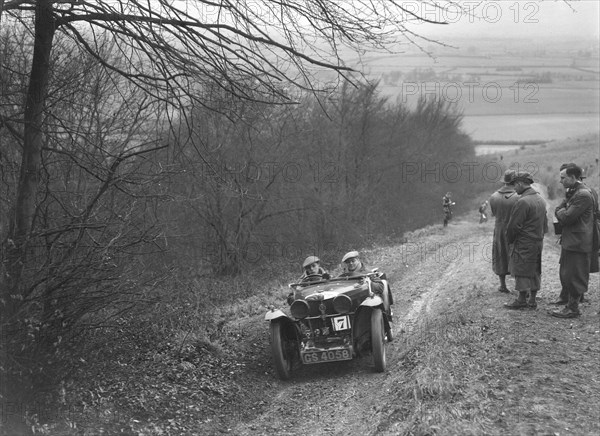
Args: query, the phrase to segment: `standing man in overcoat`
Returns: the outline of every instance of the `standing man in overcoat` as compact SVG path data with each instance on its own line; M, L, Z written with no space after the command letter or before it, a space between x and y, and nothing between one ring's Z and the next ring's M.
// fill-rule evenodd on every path
M590 190L585 187L581 181L581 168L575 165L570 165L560 171L560 182L568 193L567 197L555 210L555 216L562 227L559 275L562 287L568 294L568 302L563 309L550 312L552 316L563 318L574 318L580 316L579 303L581 298L587 290L589 281L589 275L592 268L592 255L597 256L597 247L594 247L594 231L595 219L594 214L596 207L595 199Z
M494 273L499 277L500 283L499 291L505 293L509 293L506 283L506 276L510 274L509 267L509 246L506 235L506 230L510 217L511 210L518 198L513 186L510 184L515 171L513 170L507 170L504 175L503 186L491 195L489 202L491 213L495 218L495 223L493 236L492 255L492 268Z
M598 231L594 234L591 260L590 273L596 273L600 271L598 252L600 245L600 231ZM600 216L599 199L597 191L591 187L585 184L583 173L577 180L581 182L583 188L589 190L593 198L594 204L594 211L595 225L600 229ZM561 291L557 300L551 303L555 305L566 305L569 299L569 295L568 291L561 287ZM563 202L564 205L571 197L575 191L582 188L579 184L575 184L576 189L565 188L565 198ZM573 163L565 163L560 166L559 171L563 170L570 167L582 168ZM585 301L583 293L580 298L580 303ZM579 173L576 169L574 173Z
M512 309L537 308L536 296L541 286L541 275L543 240L544 236L548 229L546 211L546 203L539 193L532 188L533 178L528 172L516 172L511 179L511 183L519 197L512 209L506 231L508 244L512 244L510 251L510 272L515 278L515 287L519 294L517 299L511 303L505 304L505 308Z

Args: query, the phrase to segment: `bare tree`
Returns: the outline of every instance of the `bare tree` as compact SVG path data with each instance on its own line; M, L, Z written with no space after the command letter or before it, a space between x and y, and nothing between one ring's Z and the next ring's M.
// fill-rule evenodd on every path
M190 98L197 98L198 103L211 107L211 101L200 92L190 93L190 89L199 90L207 83L213 83L236 96L267 101L290 100L290 95L281 84L286 83L305 89L314 89L319 82L310 67L326 68L348 77L352 69L344 65L341 48L345 46L383 48L386 42L396 42L400 35L409 38L416 36L405 27L406 18L422 19L396 2L359 0L341 3L336 1L250 2L225 1L218 3L203 1L101 2L35 0L12 0L3 2L2 18L10 26L23 26L30 29L33 35L33 48L27 95L24 108L21 127L8 115L2 114L2 124L16 132L23 132L22 139L15 135L14 141L22 142L22 159L16 199L8 237L5 241L2 278L5 301L3 308L6 315L14 314L24 291L18 287L26 260L27 241L33 228L41 165L41 152L43 144L44 109L49 90L51 56L57 30L71 38L92 55L102 66L127 78L154 98L179 105L186 104ZM99 55L105 31L114 38L114 52L130 62L116 64ZM31 17L34 21L33 28L28 24ZM253 79L239 81L240 77Z
M385 0L340 2L336 0L250 1L180 1L162 0L125 2L72 0L1 0L0 7L1 28L22 28L31 34L30 66L24 98L16 104L2 105L0 128L11 150L20 157L14 201L10 201L10 214L2 244L0 264L0 319L9 330L22 329L39 283L43 283L45 302L51 302L53 292L69 287L64 284L85 273L87 259L69 255L69 244L89 244L89 253L100 247L93 233L107 239L104 247L118 236L118 225L105 227L135 213L138 202L111 207L112 215L102 215L98 206L102 201L110 201L112 188L123 191L144 188L132 178L122 177L121 168L129 163L129 175L141 170L139 157L162 144L143 142L137 133L149 111L156 108L158 102L172 106L164 115L180 119L183 107L194 104L217 110L206 91L216 85L235 97L266 102L292 102L294 93L288 87L314 91L323 87L319 75L322 70L333 71L343 78L352 79L354 73L343 61L345 49L381 49L402 39L414 42L417 37L405 24L412 19L428 21L394 1ZM50 105L53 90L68 91L74 82L53 73L53 54L56 50L57 32L73 41L84 50L106 71L124 77L144 94L119 107L110 127L106 115L93 117L100 113L96 100L79 102L79 113L86 122L65 123L72 100L65 106L65 116L52 116ZM59 210L69 211L59 193L71 181L81 192L81 213L66 212L67 233L54 221ZM39 266L58 265L61 259L43 260L39 252L52 253L57 244L64 244L61 254L72 268L71 274L63 268L62 280L50 280L56 270ZM74 178L64 181L53 178L44 157L44 150L65 158L63 169ZM113 43L111 56L106 56L104 51L107 33ZM126 111L130 125L117 126L122 111ZM83 173L96 181L93 187L82 182ZM122 136L117 140L104 129L117 129ZM81 154L76 150L88 140L92 141ZM46 241L45 249L38 246L40 238ZM425 1L440 9L438 1ZM89 223L95 220L99 228L91 228ZM7 353L3 343L3 361ZM142 231L136 238L146 238Z
M109 313L104 309L131 306L139 295L144 280L150 277L138 259L149 250L160 250L155 239L161 231L156 222L156 199L162 195L158 183L165 175L165 169L146 157L164 148L169 131L163 131L164 104L151 98L138 87L110 70L98 68L98 63L63 37L58 43L57 55L52 57L52 79L45 107L42 135L43 139L31 227L22 246L17 248L10 232L14 230L13 217L7 218L8 212L16 209L15 193L18 177L18 154L23 137L12 128L0 130L2 181L0 195L2 211L3 262L15 262L3 271L3 286L18 286L16 294L2 287L2 372L0 381L3 398L10 385L26 392L34 380L27 375L37 373L35 383L51 380L52 372L39 372L40 366L56 361L58 348L101 318L94 315ZM19 102L19 84L17 79L2 92L3 109L19 106L10 102ZM12 48L5 51L9 61L18 61L28 50L27 37L21 51L9 40L1 40ZM98 53L107 60L111 59L110 40ZM17 78L19 62L10 63ZM17 113L4 119L9 124L18 117ZM112 58L115 65L123 61ZM12 275L16 270L18 279Z
M2 11L8 18L9 24L29 27L28 18L34 17L34 41L28 91L23 118L23 154L18 193L4 266L8 272L4 277L11 295L17 295L23 252L33 221L43 139L43 114L50 78L50 61L56 30L60 31L81 45L107 69L118 72L156 98L181 105L197 94L199 103L211 107L211 102L200 93L192 94L186 92L191 88L201 88L203 83L214 83L236 96L270 101L290 98L282 82L311 90L319 83L310 67L326 68L348 76L352 70L344 65L340 50L342 46L383 48L386 42L397 41L398 35L415 36L405 26L407 18L421 18L395 2L358 0L351 2L324 1L264 2L219 2L197 1L109 2L12 0L4 2ZM98 54L103 32L110 32L115 42L114 50L130 62L120 65L109 62ZM240 76L253 78L253 83L238 80Z

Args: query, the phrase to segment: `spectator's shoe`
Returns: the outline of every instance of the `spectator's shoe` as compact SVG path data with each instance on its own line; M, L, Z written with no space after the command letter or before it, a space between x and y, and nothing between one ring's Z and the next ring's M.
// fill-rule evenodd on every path
M527 308L529 304L525 301L521 301L517 299L510 303L506 303L504 304L504 308L509 309L515 309L515 310Z
M580 316L581 314L582 313L578 310L573 310L567 307L566 307L561 310L550 311L549 314L552 316L560 318L575 318Z
M536 295L537 297L537 291L530 291L529 297L527 301L528 308L532 310L536 310L537 308Z
M499 292L504 293L510 293L509 289L508 289L505 287L499 287L498 290Z
M550 303L550 304L555 305L565 305L569 302L566 300L559 299L555 301Z

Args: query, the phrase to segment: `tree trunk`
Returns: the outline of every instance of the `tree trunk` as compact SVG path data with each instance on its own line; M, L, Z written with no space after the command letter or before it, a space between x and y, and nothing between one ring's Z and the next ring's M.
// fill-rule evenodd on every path
M9 286L5 290L4 297L7 292L14 297L7 300L9 306L16 304L22 299L24 289L18 287L21 282L23 268L26 262L26 251L27 243L33 224L33 220L36 208L36 196L40 173L41 152L43 141L42 125L43 119L43 112L48 85L50 57L55 29L55 25L52 9L52 3L47 0L38 0L36 6L35 33L34 51L24 117L24 141L17 195L9 237L6 246L7 257L5 267Z
M44 108L48 85L50 58L55 30L55 22L52 10L52 3L48 0L37 0L36 4L34 49L24 117L24 137L20 176L17 189L17 196L12 216L8 238L3 242L0 284L0 318L2 333L1 357L2 371L0 383L4 401L23 401L31 387L31 380L28 374L28 364L19 343L26 335L23 305L27 290L27 278L23 276L27 266L27 247L33 225L36 208L36 197L40 174L41 153L43 141L42 125ZM19 429L25 424L24 417L17 413L11 416L11 422L6 423L7 428Z

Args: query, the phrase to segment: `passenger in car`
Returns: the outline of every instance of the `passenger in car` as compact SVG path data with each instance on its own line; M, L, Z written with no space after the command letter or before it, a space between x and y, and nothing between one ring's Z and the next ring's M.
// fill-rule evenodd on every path
M360 258L358 251L350 251L343 256L342 261L343 267L343 271L339 277L354 277L363 275L368 273L369 271L365 265ZM377 279L372 279L372 288L373 292L378 293L382 293L384 288L383 283Z
M364 274L368 272L364 264L361 260L358 251L350 251L343 256L342 261L343 271L339 277L349 277L358 276Z

